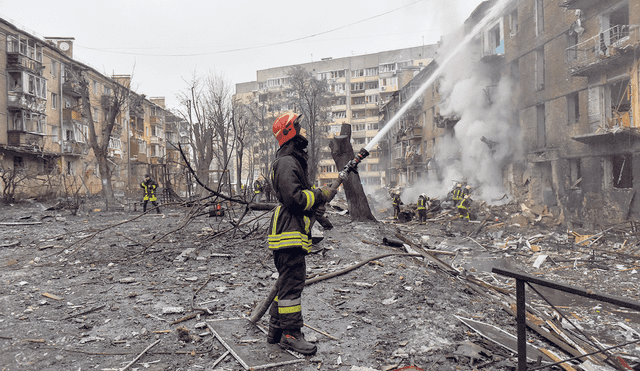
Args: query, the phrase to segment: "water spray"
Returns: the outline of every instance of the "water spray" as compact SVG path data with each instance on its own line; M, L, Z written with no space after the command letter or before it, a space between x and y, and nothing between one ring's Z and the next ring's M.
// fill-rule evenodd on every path
M468 35L448 54L443 58L440 65L418 90L412 95L410 99L406 101L400 109L366 146L364 146L368 153L381 139L397 122L402 116L412 105L442 73L445 67L449 62L453 58L483 30L489 23L497 18L512 0L499 0L476 25Z
M444 68L449 62L454 57L468 44L473 40L480 31L486 27L488 23L496 19L506 7L511 0L499 0L465 38L447 55L442 60L440 65L427 80L403 105L400 109L366 146L361 149L354 159L348 162L340 172L338 177L331 185L332 189L336 189L347 179L349 172L357 172L357 166L363 159L367 157L372 149L388 132L411 106L442 73Z

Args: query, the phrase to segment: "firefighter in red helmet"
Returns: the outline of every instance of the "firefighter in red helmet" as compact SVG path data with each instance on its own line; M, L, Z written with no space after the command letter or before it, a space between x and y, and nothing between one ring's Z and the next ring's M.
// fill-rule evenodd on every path
M279 343L283 347L308 355L314 354L317 350L316 346L306 341L301 331L303 324L301 300L306 274L305 256L311 251L311 229L316 209L332 199L337 192L327 185L315 190L307 175L308 165L307 161L308 157L306 150L308 143L307 139L301 135L301 128L300 124L302 116L294 113L288 113L278 117L273 124L273 132L280 146L270 172L273 188L279 203L273 214L269 231L269 247L273 254L274 262L279 274L276 284L277 294L271 305L269 328L267 339L268 343Z

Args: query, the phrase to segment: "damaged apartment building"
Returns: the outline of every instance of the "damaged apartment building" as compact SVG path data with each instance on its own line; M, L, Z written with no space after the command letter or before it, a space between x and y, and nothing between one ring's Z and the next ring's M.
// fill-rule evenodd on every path
M472 61L473 66L465 69L482 78L461 74L456 82L450 72L435 78L380 145L382 162L386 166L391 185L425 183L465 180L481 191L488 181L481 172L492 173L477 157L494 157L502 189L516 202L544 206L561 222L571 227L585 227L640 218L640 202L634 194L640 187L640 134L635 113L640 111L640 52L640 0L494 0L481 3L466 21L464 27L466 34L475 33L468 47L448 63L453 65L462 58ZM446 52L447 37L443 37L442 46L435 61L395 94L383 109L383 127L418 87L428 82ZM455 106L466 80L474 82L467 90L478 88L475 96L464 105ZM452 163L463 179L448 179L447 167ZM468 156L470 148L480 145L483 156ZM456 142L459 149L453 154L446 149ZM486 22L485 17L493 12L500 15ZM483 100L483 106L472 109L476 100Z
M320 123L330 138L340 132L341 124L351 124L353 149L357 151L366 146L379 131L380 109L400 87L406 84L419 71L429 64L433 59L436 48L435 44L341 58L324 58L318 61L298 65L320 80L325 80L332 96L326 110L326 115ZM242 179L255 179L265 175L274 158L277 147L271 129L274 118L287 111L297 109L285 99L292 91L289 74L293 66L285 66L257 71L257 81L236 84L235 99L243 102L253 113L253 119L258 127L259 139L254 148L252 162L244 166L250 173L243 174ZM376 146L358 168L363 185L378 188L387 184L386 173L380 165L380 153ZM329 184L338 177L338 171L332 158L328 145L325 143L321 151L318 169L317 185Z
M168 148L168 141L178 142L187 130L183 122L171 114L164 106L164 98L149 98L129 90L130 75L105 76L86 64L76 61L73 57L73 38L55 38L37 37L0 18L1 51L0 56L0 91L4 98L0 100L0 188L5 199L29 197L48 197L98 194L102 189L98 163L89 142L90 129L88 112L85 106L89 106L96 134L102 136L117 91L126 95L109 138L107 160L113 189L117 196L138 191L139 183L146 173L153 173L161 183L185 184L179 179L184 175L173 147ZM87 104L83 104L83 94L88 94ZM83 90L81 80L89 86Z

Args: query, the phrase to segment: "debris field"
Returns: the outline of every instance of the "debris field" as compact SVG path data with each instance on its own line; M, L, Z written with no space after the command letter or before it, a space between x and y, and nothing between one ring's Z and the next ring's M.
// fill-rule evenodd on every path
M515 370L518 356L507 345L516 332L514 280L491 272L493 266L520 271L540 278L638 301L639 242L635 223L611 226L595 231L567 231L546 211L513 204L485 207L475 212L476 221L462 222L449 209L431 213L426 225L419 225L414 217L403 223L392 220L390 210L375 210L378 222L354 222L337 206L326 212L335 228L323 231L307 260L307 286L302 296L306 339L316 343L319 351L313 356L286 355L277 345L269 345L261 331L268 327L268 313L253 324L249 321L255 308L264 300L278 276L265 243L270 211L248 211L227 205L224 216L212 216L205 209L190 205L163 205L163 214L142 214L128 206L102 211L99 202L87 202L78 210L51 210L49 206L35 201L2 206L0 236L0 370L243 370L246 366L284 370L394 370L408 366L428 370ZM540 287L543 297L527 289L528 341L534 351L544 353L542 360L577 358L549 369L611 370L637 367L640 355L639 312ZM583 358L578 356L625 343L629 344Z

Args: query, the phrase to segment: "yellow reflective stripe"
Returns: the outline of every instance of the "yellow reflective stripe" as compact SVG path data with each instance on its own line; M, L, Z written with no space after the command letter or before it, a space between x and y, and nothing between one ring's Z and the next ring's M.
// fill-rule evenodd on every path
M315 201L315 196L313 192L309 190L303 190L302 192L305 194L307 201L306 205L304 209L305 211L308 210L314 205Z
M272 235L275 235L276 233L276 229L277 223L279 216L279 214L281 210L281 206L278 206L275 211L274 213L272 231Z
M281 314L287 314L301 312L301 305L296 305L298 306L286 307L278 307L278 313Z
M274 299L275 302L278 302L278 296L276 295Z
M275 249L300 246L307 251L311 251L311 242L307 235L303 234L299 232L286 232L281 234L269 236L269 249Z
M310 232L311 223L311 219L309 217L305 216L303 218L304 224L304 228L307 234Z

